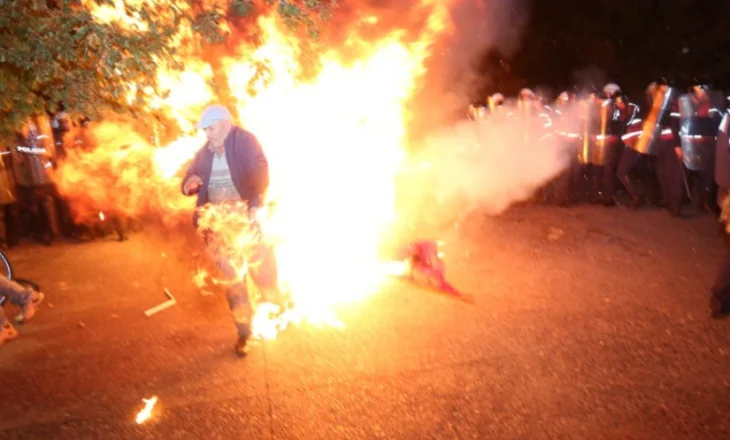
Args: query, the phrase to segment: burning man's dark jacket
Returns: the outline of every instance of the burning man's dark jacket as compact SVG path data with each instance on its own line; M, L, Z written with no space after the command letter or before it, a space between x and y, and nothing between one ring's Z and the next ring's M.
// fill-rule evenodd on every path
M268 162L259 143L253 134L234 126L224 141L224 150L233 183L242 200L248 204L249 208L260 207L269 184ZM183 180L183 187L188 178L193 175L198 176L204 181L197 194L197 201L196 206L200 207L208 202L208 186L210 179L213 158L214 154L206 144L196 155Z

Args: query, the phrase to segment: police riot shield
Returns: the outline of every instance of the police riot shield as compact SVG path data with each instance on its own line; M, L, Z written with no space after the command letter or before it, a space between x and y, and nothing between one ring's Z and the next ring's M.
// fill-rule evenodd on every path
M720 123L718 128L716 148L725 148L728 153L730 153L730 114L730 110L726 110ZM715 151L719 153L719 149Z
M718 126L717 109L713 107L711 102L700 103L694 99L692 94L686 94L679 97L680 128L679 132L684 165L691 171L705 170L713 165Z
M50 172L54 165L55 153L54 144L48 119L43 117L36 117L29 120L20 130L17 134L17 143L13 152L13 160L16 179L20 186L33 187L51 183Z
M579 105L580 111L579 115L581 130L581 146L578 152L578 163L585 165L590 164L591 150L591 140L595 133L595 125L593 121L595 117L592 101L588 99L579 101Z
M628 109L628 121L626 124L625 132L622 136L622 141L627 148L634 149L637 141L642 132L642 127L643 121L641 118L641 110L638 105L629 102Z
M626 125L631 125L635 122L640 120L640 118L641 110L639 106L633 103L629 102L628 105L628 124Z
M503 103L503 99L496 99L492 96L488 96L487 99L487 107L489 110L490 114L494 114L497 110L498 112L498 107L501 107Z
M516 103L515 111L517 116L521 118L525 121L531 120L534 115L535 111L535 105L533 101L524 99L518 99Z
M486 112L484 107L478 106L470 105L468 109L467 115L469 119L476 121L482 121L486 119Z
M727 107L727 102L721 90L710 89L705 92L707 96L713 110L713 116L720 118L722 117L722 114Z
M535 102L531 99L517 99L513 112L513 116L510 122L511 130L515 130L514 135L515 141L519 142L523 145L528 146L538 143L544 133L543 127L545 123L544 119L539 117L539 109Z
M668 88L665 90L659 89L656 93L653 100L652 107L642 125L642 134L636 142L631 144L631 148L642 154L657 156L661 146L660 137L664 126L664 122L671 111L672 106L679 94L679 90L675 88Z
M590 100L580 101L581 112L582 136L581 134L582 145L578 154L578 162L585 165L605 166L614 158L613 152L619 137L611 133L611 122L614 106L611 100L600 100L596 101Z
M598 166L604 166L610 163L615 156L615 151L620 140L620 133L614 133L613 126L614 111L618 110L611 99L605 99L597 103L597 124L595 138L593 139L589 163Z
M730 109L729 109L725 111L718 128L718 136L721 132L722 133L726 135L730 134Z
M506 116L508 112L502 104L500 104L490 108L489 115L491 117L502 117Z

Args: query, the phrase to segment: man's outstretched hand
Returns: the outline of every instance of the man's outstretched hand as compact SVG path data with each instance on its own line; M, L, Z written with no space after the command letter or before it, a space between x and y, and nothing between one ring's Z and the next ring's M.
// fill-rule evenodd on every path
M183 187L183 191L186 195L190 195L197 191L201 187L203 183L202 178L196 175L191 175L185 182Z

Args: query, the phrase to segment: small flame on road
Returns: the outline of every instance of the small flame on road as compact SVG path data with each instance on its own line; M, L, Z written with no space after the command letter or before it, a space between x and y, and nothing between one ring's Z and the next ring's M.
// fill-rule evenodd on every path
M99 219L103 222L105 219L105 215L104 213L100 211L98 215Z
M154 396L149 399L142 399L145 403L145 407L137 414L136 419L136 424L141 424L150 418L152 410L157 402L159 397Z
M209 274L204 269L200 268L199 268L197 272L194 274L193 278L193 282L198 288L202 288L206 286L206 280L209 276Z

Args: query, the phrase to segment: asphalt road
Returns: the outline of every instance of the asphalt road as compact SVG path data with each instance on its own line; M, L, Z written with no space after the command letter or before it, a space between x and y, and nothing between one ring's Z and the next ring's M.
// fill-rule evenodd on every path
M149 230L122 244L110 240L45 247L31 245L9 252L18 274L36 280L47 293L47 301L35 320L19 328L20 338L0 348L0 438L15 439L239 439L428 438L529 439L717 439L730 437L730 322L707 317L706 296L723 249L712 217L677 220L660 211L629 212L621 208L583 207L568 210L546 207L522 207L496 219L476 214L443 232L451 281L477 298L475 307L395 281L361 302L339 311L346 328L318 328L303 324L285 331L277 340L258 344L245 361L232 357L234 333L221 292L205 295L189 283L195 264L173 232L163 236ZM164 286L176 295L179 304L148 319L142 311L165 300ZM150 421L138 426L133 418L151 394L160 398Z

